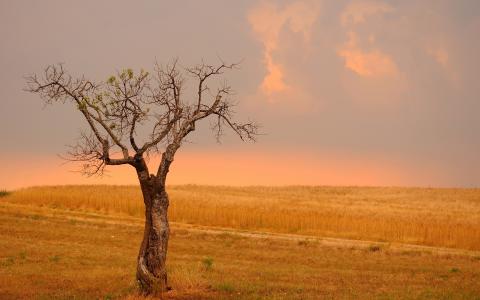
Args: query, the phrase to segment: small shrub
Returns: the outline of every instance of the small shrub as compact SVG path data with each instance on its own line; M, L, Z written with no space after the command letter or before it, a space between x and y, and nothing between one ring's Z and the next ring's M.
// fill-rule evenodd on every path
M219 283L221 284L217 285L217 290L230 293L234 291L234 287L231 284L227 283L223 282L225 283Z
M20 259L25 260L26 258L26 252L25 251L21 251L19 255Z
M306 240L299 240L298 243L299 246L307 246L308 245L308 241Z
M4 197L9 195L11 193L9 192L4 189L2 190L0 190L0 197Z
M7 267L13 265L15 262L14 257L7 257L1 264L1 266Z
M60 257L59 255L55 255L51 257L48 259L52 262L55 262L56 263L60 261Z
M381 250L381 247L378 245L370 245L368 248L369 251L372 252L377 252Z
M209 257L207 257L202 260L203 267L206 269L204 270L211 270L213 267L213 258Z
M106 296L105 294L104 300L112 300L114 298L113 295L109 294L107 294Z
M451 274L452 273L456 273L460 272L460 269L458 268L454 268L456 267L450 269Z

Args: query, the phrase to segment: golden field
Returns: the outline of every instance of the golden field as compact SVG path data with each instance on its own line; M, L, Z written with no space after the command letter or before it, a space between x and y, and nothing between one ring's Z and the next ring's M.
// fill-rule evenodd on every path
M436 248L396 246L392 244L348 241L327 241L284 234L256 235L244 231L226 230L174 223L172 227L167 264L172 291L165 295L164 299L379 299L480 299L480 251L463 252L455 249L447 252ZM18 203L12 199L0 198L0 299L122 299L135 300L146 299L138 295L134 281L137 253L143 229L142 219L120 214L86 211ZM79 188L66 188L75 191Z
M309 187L305 186L279 187L221 187L186 185L184 186L169 186L170 203L169 218L174 222L256 231L285 233L375 241L403 243L474 250L480 250L480 189L443 189L421 188L371 187ZM143 204L139 188L135 186L59 186L55 187L33 187L19 190L1 199L6 202L44 207L100 212L106 214L131 216L141 218L143 214Z

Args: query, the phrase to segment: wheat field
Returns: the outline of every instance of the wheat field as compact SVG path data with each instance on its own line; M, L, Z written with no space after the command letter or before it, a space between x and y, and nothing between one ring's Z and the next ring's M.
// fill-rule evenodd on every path
M423 299L478 300L480 293L480 252L452 249L444 250L421 247L352 241L348 243L326 244L322 240L309 237L290 239L291 235L264 234L262 238L250 236L245 232L220 228L214 233L212 229L202 230L200 226L172 223L167 262L168 279L172 288L162 299L180 300L225 299L254 300L376 299ZM107 214L6 202L0 197L0 299L100 299L155 300L140 295L135 281L136 259L143 232L142 219L114 214Z
M475 250L480 250L480 189L444 189L422 188L372 187L319 187L301 186L279 187L236 187L183 185L167 187L170 197L169 219L174 222L247 230L298 234L399 243L404 243ZM108 214L123 214L141 218L143 214L143 203L139 187L133 186L68 186L34 187L16 190L1 200L21 204L87 211L96 211Z

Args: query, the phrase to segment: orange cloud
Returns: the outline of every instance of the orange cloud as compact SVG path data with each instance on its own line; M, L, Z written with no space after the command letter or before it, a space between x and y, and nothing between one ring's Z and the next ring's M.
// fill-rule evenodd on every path
M270 95L274 93L283 92L291 87L285 81L285 70L281 63L274 60L273 53L281 47L280 40L280 33L285 27L294 33L302 34L305 42L309 43L312 27L317 18L318 14L317 2L311 1L297 1L288 5L281 9L270 2L262 2L249 13L248 19L257 38L262 42L264 49L264 58L267 74L264 78L260 88L265 94Z
M391 57L380 50L374 47L375 41L375 37L372 33L367 37L370 44L371 50L365 50L361 48L358 42L358 36L354 29L358 24L366 22L368 17L377 14L383 14L393 11L393 8L388 4L378 1L365 1L361 0L350 2L340 15L340 21L343 27L351 29L348 32L348 39L345 44L341 46L337 53L341 57L345 60L345 67L359 75L365 77L374 77L393 76L398 74L398 69L395 63Z
M429 48L427 51L427 53L433 57L442 67L446 68L449 60L449 55L446 49L442 47L438 47L436 48Z
M339 56L344 58L345 62L345 67L361 76L369 77L382 76L392 76L398 74L398 69L391 57L382 52L378 49L374 49L370 51L364 51L358 46L356 33L352 32L349 32L349 40L336 52Z
M444 46L437 46L431 47L431 46L426 48L426 53L430 56L441 66L443 70L445 75L453 86L457 88L460 88L462 84L460 74L456 68L455 64L451 63L450 58L449 52L447 50Z
M341 15L341 22L343 26L354 25L360 23L365 22L367 17L379 13L387 13L393 11L393 8L389 5L385 3L378 1L352 1L344 10Z
M282 65L276 64L273 60L272 56L269 54L265 55L266 67L268 72L263 81L261 86L263 91L267 94L271 94L275 92L281 92L286 90L287 86L284 80L284 73Z

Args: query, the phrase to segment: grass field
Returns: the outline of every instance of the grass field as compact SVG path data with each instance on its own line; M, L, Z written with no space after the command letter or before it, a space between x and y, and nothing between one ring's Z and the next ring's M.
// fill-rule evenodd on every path
M479 190L454 190L375 188L314 188L300 187L278 188L250 188L170 186L172 230L168 259L169 279L173 289L165 299L480 299L480 254L478 250ZM141 200L135 187L72 186L68 187L43 187L20 190L0 198L0 299L144 299L137 295L134 281L136 257L143 229ZM421 225L435 233L434 224L442 224L441 230L450 237L446 239L422 240ZM403 245L392 241L402 241L407 233L416 244L450 246L456 249ZM353 237L369 241L314 238L322 235L334 237ZM325 220L313 220L327 215L334 224L327 227ZM390 219L398 226L411 223L407 229L391 226ZM373 234L374 225L384 236ZM396 227L400 233L389 236ZM278 232L267 235L258 231ZM475 241L468 242L463 233ZM314 235L307 238L297 233ZM461 223L463 227L455 229Z

